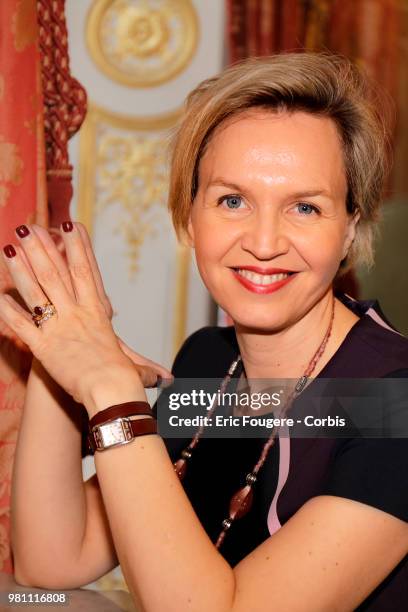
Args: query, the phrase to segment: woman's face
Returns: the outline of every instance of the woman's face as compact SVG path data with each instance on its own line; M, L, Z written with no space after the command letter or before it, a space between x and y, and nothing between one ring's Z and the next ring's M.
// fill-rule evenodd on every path
M302 112L274 113L261 110L253 110L226 121L215 131L200 162L198 192L193 204L189 226L189 234L196 253L197 263L204 282L217 303L229 313L235 322L243 326L266 331L282 329L304 316L326 293L353 239L357 218L347 215L345 203L347 188L341 143L335 124L331 119Z

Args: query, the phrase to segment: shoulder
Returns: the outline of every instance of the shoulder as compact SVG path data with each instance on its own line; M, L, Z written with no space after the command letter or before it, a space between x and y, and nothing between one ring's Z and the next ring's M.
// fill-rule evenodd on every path
M399 332L388 319L384 313L377 299L357 300L345 294L336 294L339 300L360 318L358 322L352 329L349 335L350 346L345 348L351 348L358 353L360 349L364 356L369 358L370 367L377 362L383 362L384 375L390 372L408 368L408 338Z
M365 313L352 328L337 352L333 361L325 373L325 377L379 377L390 376L394 373L405 371L408 376L408 339L371 313Z
M189 336L185 341L176 356L173 366L172 372L177 377L212 377L216 378L224 376L231 363L236 357L239 351L234 328L233 326L226 327L208 326L200 329Z
M408 369L408 338L407 338L391 328L385 327L380 323L376 321L367 314L364 321L360 327L358 336L360 342L365 348L366 355L369 356L371 361L381 364L382 374L383 376L402 369Z

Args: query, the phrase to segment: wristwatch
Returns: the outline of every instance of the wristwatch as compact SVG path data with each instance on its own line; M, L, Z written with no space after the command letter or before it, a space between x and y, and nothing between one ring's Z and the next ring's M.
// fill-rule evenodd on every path
M113 447L130 443L139 436L157 433L157 421L151 418L132 420L127 417L121 417L105 423L93 426L88 437L89 444L92 450L97 451L102 451Z
M154 416L152 410L147 402L143 402L133 401L111 406L95 414L89 421L89 429L88 442L89 446L92 451L101 451L112 447L129 443L136 437L143 435L152 434L157 432L157 424L156 419L152 418L133 420L129 418L137 415Z

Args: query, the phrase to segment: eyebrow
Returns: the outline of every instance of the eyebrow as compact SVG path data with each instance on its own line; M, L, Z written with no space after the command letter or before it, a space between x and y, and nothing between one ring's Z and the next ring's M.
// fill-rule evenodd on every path
M330 198L331 194L327 190L319 188L311 188L292 193L291 197L297 198L304 197L312 197L322 195ZM216 178L207 184L207 189L213 186L227 187L232 189L243 193L246 191L245 188L236 183L227 181L221 178Z
M221 178L217 178L207 184L207 188L213 186L223 186L238 190L242 190L242 187L235 183L227 181Z

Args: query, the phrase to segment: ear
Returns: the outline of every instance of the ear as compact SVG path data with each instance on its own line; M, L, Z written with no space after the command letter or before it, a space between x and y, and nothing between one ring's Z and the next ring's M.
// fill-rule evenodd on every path
M345 234L343 249L342 260L346 257L353 242L355 238L357 224L360 218L360 213L357 209L353 214L349 215L349 217Z

